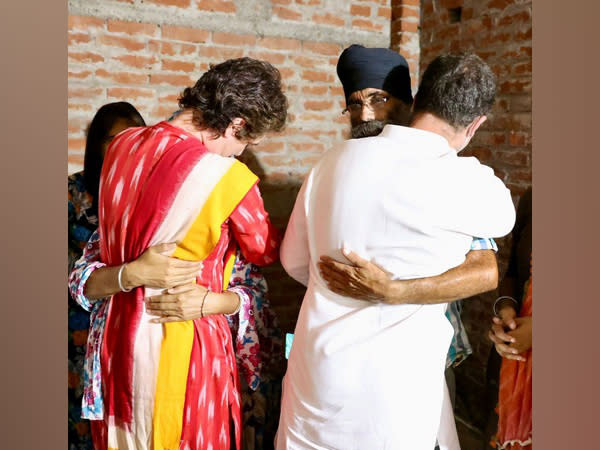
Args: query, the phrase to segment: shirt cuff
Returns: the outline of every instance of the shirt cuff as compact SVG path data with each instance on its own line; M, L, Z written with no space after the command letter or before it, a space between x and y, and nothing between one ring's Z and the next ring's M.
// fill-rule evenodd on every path
M494 252L498 252L498 247L496 243L493 239L489 238L490 239L484 238L473 238L471 245L471 250L493 250Z
M76 294L74 298L77 303L83 308L88 311L91 311L95 302L106 299L107 297L100 299L88 299L84 294L84 286L94 270L106 266L106 264L96 261L87 264L81 272L81 276L78 284Z

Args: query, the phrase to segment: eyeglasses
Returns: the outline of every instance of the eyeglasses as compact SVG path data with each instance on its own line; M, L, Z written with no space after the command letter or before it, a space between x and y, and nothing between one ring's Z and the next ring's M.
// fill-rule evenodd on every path
M342 115L348 112L352 115L359 114L361 113L363 108L366 107L373 111L382 109L389 99L389 96L378 94L371 94L365 102L353 101L347 105L347 107L342 111Z

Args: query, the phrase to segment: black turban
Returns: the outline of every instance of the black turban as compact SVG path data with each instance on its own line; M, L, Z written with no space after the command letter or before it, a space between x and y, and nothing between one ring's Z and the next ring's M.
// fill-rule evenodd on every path
M404 57L396 52L385 48L366 48L360 45L351 45L342 52L337 64L337 74L342 84L347 102L350 95L354 92L368 88L381 89L410 105L412 101L411 83L408 64Z

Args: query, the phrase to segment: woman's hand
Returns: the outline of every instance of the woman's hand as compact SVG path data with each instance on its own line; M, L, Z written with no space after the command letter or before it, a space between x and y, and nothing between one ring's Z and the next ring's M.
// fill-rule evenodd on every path
M498 316L493 318L493 323L490 331L488 335L490 339L494 344L496 351L504 358L521 361L525 361L524 357L520 355L531 347L531 317L516 317L516 310L511 306L505 306L500 309ZM529 322L529 338L527 347L527 327L526 322Z
M226 291L222 293L216 293L208 291L205 287L194 283L191 283L170 289L164 294L146 298L146 310L148 314L158 316L160 318L150 320L154 323L160 323L193 320L213 314L231 314L237 310L240 303L240 299L236 293Z
M508 333L515 341L511 344L511 347L517 350L519 354L521 354L529 350L532 346L532 316L527 316L525 317L518 317L515 319L516 323L516 328Z
M186 261L168 256L173 253L176 247L176 243L170 243L166 244L160 244L149 248L137 259L127 264L123 271L122 275L124 287L127 289L139 286L144 286L157 289L168 289L177 286L194 282L202 266L201 262Z
M378 266L360 257L353 252L344 250L343 254L349 260L352 265L341 263L327 256L321 256L319 264L318 263L322 278L325 280L329 289L340 295L368 301L385 301L386 295L386 290L390 280L388 274Z

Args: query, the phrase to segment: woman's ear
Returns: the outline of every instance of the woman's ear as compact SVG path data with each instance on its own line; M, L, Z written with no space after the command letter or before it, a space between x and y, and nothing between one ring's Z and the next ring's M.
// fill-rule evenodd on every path
M246 123L245 119L239 117L235 117L237 118L232 119L231 123L228 129L228 131L231 127L233 136L234 136L244 127Z

